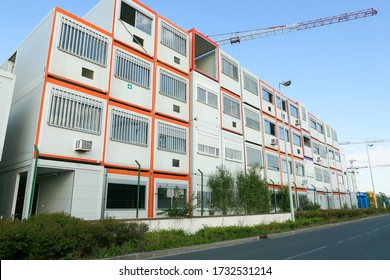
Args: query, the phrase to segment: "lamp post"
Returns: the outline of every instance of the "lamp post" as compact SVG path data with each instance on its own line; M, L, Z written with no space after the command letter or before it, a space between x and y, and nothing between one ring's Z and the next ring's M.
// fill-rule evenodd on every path
M283 135L285 153L286 163L286 169L288 181L289 197L290 203L291 221L294 222L295 222L294 208L293 203L292 190L290 177L288 159L288 155L286 139L286 134L284 118L283 110L282 108L282 113ZM286 87L291 85L291 81L289 79L288 81L280 82L279 85L279 94L281 91L280 89L281 85L286 86ZM286 114L287 112L287 99L286 101Z
M371 178L372 187L373 191L374 198L375 208L377 208L377 202L376 197L374 184L372 171L370 159L368 147L372 147L374 145L372 144L367 144L366 147L368 159L369 167Z

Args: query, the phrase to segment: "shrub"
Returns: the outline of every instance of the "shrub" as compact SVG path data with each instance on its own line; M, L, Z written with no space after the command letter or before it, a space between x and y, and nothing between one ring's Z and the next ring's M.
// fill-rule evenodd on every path
M234 209L234 202L235 192L234 185L235 181L234 177L229 170L228 170L222 166L217 168L217 171L209 177L208 184L210 187L212 192L211 201L211 207L214 208L220 209L225 216L231 209Z
M120 246L127 242L136 245L148 229L147 225L134 223L126 223L116 220L110 219L94 222L90 222L61 213L53 214L42 214L34 216L30 219L21 221L17 220L0 220L0 259L74 259L87 258L91 255L93 251L103 247Z

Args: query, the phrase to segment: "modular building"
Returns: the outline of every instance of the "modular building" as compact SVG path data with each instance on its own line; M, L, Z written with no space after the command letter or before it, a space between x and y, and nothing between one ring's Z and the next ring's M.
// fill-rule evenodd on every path
M5 71L0 69L0 127L0 162L1 162L4 144L10 111L13 91L14 83L15 79L12 73L12 69L8 69L8 63L2 67L11 72Z
M0 211L3 216L25 218L32 214L61 211L86 219L100 219L108 216L123 219L138 217L153 218L161 211L173 207L174 201L184 203L192 197L207 199L212 195L206 180L221 164L233 172L247 170L252 163L263 165L262 175L272 189L286 185L290 176L298 206L303 197L320 204L322 208L339 208L346 204L351 207L356 201L349 200L347 191L354 188L349 182L337 142L337 131L311 113L300 103L287 98L241 65L237 60L221 50L217 44L195 29L186 31L138 1L124 0L103 0L82 19L57 7L36 27L15 52L12 58L16 79L4 153L7 160L2 162L0 168ZM140 185L139 204L137 208L138 185ZM200 215L198 202L195 215Z

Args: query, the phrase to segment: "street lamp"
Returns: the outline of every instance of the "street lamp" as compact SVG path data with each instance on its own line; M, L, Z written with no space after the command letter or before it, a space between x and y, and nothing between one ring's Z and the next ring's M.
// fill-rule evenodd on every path
M292 190L290 177L289 170L288 154L287 150L286 135L285 124L284 120L283 109L282 110L282 117L283 131L284 137L283 137L285 153L286 163L286 168L288 181L289 197L290 203L291 221L294 222L295 222L294 208L293 203ZM281 85L286 86L286 87L291 85L291 81L289 79L288 81L280 82L279 85L279 94L281 91ZM286 114L287 112L287 99L286 101Z
M368 159L369 167L371 178L372 187L373 191L374 198L375 208L377 208L377 202L376 197L374 184L372 171L370 159L368 147L373 147L373 144L367 144L366 147Z

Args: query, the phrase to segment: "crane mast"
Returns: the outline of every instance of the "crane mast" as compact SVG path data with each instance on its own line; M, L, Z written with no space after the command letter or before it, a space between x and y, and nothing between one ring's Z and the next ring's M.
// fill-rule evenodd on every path
M357 11L324 18L297 23L290 25L282 25L259 29L226 33L213 35L208 36L214 38L213 40L220 45L240 43L242 41L250 40L255 39L297 31L323 26L354 20L376 15L378 10L371 8Z

